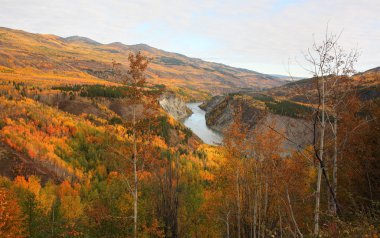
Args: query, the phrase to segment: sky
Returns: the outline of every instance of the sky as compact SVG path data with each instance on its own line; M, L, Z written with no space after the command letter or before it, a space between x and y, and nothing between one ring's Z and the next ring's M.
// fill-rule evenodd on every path
M355 69L361 71L380 66L380 0L250 0L244 1L232 0L106 0L0 0L0 26L23 30L35 33L53 34L64 37L75 35L88 37L102 43L121 42L125 44L133 44L144 43L163 50L184 54L188 56L271 74L291 74L295 76L309 76L303 68L307 67L303 55L312 45L314 40L318 41L325 33L327 24L330 32L338 34L342 32L339 42L341 46L348 50L352 48L358 49L361 54Z

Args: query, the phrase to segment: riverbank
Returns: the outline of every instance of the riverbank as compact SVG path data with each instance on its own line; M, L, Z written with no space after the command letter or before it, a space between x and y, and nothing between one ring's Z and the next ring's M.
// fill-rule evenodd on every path
M205 111L199 107L202 103L198 102L196 103L187 103L187 106L193 113L188 117L183 120L184 125L189 128L200 138L201 138L204 143L212 145L217 145L221 143L223 139L222 135L219 133L213 130L206 125Z

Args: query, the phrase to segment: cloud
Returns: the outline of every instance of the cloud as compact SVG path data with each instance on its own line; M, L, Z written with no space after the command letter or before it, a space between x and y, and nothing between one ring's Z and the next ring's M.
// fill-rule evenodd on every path
M295 0L259 0L255 1L199 0L168 1L150 0L129 1L121 0L106 1L100 0L80 0L76 1L54 0L0 0L0 21L2 26L42 33L50 33L62 36L82 35L104 43L119 41L127 44L146 43L158 48L185 54L194 57L208 59L240 67L247 67L254 70L269 73L286 73L288 58L302 60L301 51L306 49L313 43L313 33L316 39L324 34L327 22L332 32L343 32L340 43L347 48L357 47L361 49L362 55L357 67L361 70L380 65L380 14L380 5L377 0L323 0L317 1ZM294 62L291 69L297 74L305 74Z

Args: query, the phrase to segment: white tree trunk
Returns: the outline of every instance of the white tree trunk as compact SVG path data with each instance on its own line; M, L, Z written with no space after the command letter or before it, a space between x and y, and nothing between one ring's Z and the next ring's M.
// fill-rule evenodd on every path
M296 231L296 234L300 235L298 236L302 238L303 238L303 235L299 229L298 225L294 216L293 208L292 207L290 198L289 193L287 188L286 191L286 192L288 204L291 216L292 221L294 225Z
M267 217L268 201L268 175L266 175L265 184L265 190L264 203L263 220L264 221L265 221ZM263 222L264 226L265 229L263 229L262 236L262 238L264 238L266 233L265 231L266 229L266 224L267 223Z
M318 169L317 183L316 194L315 212L314 219L314 235L317 237L319 234L319 224L320 202L321 183L322 173L322 167L324 150L325 118L325 79L322 75L321 82L321 108L321 117L320 138L320 144L318 154L319 152L319 160L320 158Z

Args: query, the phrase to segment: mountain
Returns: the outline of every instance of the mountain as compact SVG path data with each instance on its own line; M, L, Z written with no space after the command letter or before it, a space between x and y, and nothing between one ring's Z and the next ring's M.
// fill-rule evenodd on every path
M278 97L284 99L292 100L297 102L306 103L310 98L308 100L307 95L315 95L315 78L308 78L295 81L289 82L283 85L265 90L265 94L274 97ZM380 83L380 67L376 67L354 75L342 84L342 87L348 87L356 90L360 95L366 91L371 90L379 91ZM327 85L331 84L336 82L327 80Z
M364 72L365 73L376 73L380 72L380 67L376 67L371 69L370 69Z
M281 79L285 81L299 80L304 78L302 77L298 77L285 75L275 74L271 74L269 75L275 78L280 79Z
M72 36L64 38L65 41L70 42L81 42L94 45L101 45L100 43L88 38L79 36Z
M120 62L122 71L127 70L127 57L130 52L142 51L146 55L152 59L148 72L148 79L152 82L178 88L186 91L192 91L196 94L214 94L235 91L241 88L267 88L284 84L283 79L249 70L231 67L223 64L208 62L203 60L161 50L144 44L128 45L118 42L107 44L101 44L91 39L79 36L73 36L65 38L53 35L36 34L0 27L0 66L4 69L0 71L4 79L11 76L3 74L8 72L17 73L28 71L28 78L31 70L35 75L52 74L56 76L71 77L82 79L116 81L112 76L112 61Z

